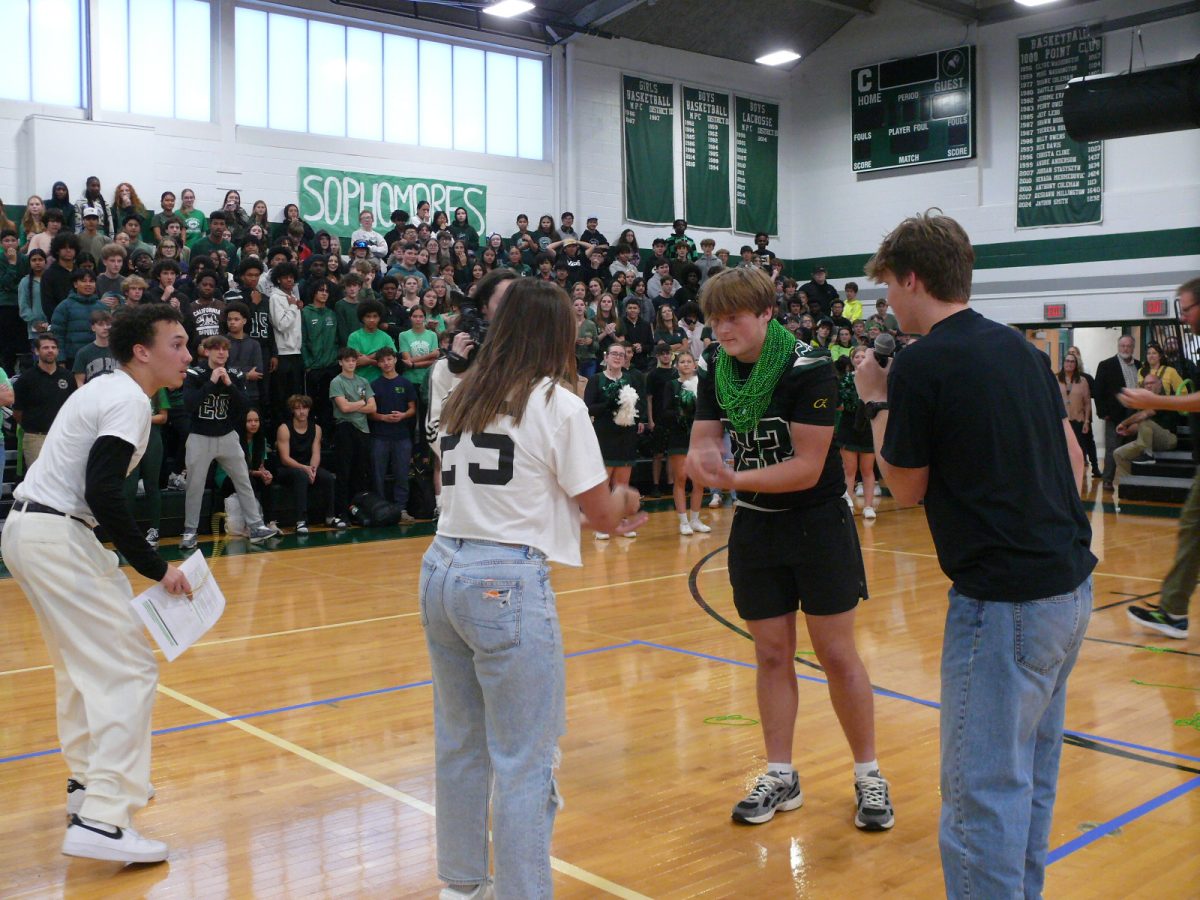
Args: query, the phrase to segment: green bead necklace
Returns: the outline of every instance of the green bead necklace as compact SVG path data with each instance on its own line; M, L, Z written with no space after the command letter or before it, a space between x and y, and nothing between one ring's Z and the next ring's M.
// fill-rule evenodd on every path
M743 380L737 375L733 358L722 348L717 354L715 383L717 399L735 432L747 432L753 430L768 407L778 380L795 356L796 338L776 320L772 320L768 327L761 353L747 377Z

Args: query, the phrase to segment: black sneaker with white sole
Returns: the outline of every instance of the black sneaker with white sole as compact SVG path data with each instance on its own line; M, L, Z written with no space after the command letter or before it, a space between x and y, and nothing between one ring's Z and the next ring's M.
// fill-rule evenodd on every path
M124 828L72 815L62 846L62 853L68 856L128 863L155 863L165 861L170 850L165 843L143 837L131 828Z
M804 801L800 787L798 774L794 772L788 777L783 777L771 771L759 776L754 787L746 797L735 806L732 812L732 819L743 824L762 824L771 820L777 811L789 811L800 807Z
M894 811L890 799L888 783L877 770L855 780L856 806L855 825L860 829L868 831L878 831L891 829L894 824Z
M1140 606L1134 605L1127 608L1127 617L1133 622L1146 629L1151 630L1175 639L1188 639L1188 616L1173 616L1163 611L1160 607L1152 606Z

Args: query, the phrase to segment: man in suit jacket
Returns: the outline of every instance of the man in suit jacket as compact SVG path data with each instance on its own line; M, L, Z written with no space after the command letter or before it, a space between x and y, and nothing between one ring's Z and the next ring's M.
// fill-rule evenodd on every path
M1097 412L1105 421L1105 457L1103 473L1104 490L1112 491L1115 472L1113 452L1123 441L1117 434L1116 427L1130 413L1121 403L1118 396L1124 388L1137 386L1137 375L1140 364L1133 356L1134 342L1131 336L1126 335L1119 339L1115 356L1102 361L1097 368L1095 379L1095 401Z

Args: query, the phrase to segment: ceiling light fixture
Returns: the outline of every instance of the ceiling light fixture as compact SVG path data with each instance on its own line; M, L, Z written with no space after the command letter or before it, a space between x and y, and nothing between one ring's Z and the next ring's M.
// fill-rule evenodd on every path
M1015 0L1020 5L1031 7L1035 7L1049 4L1057 0Z
M523 14L533 9L535 4L522 0L501 0L490 6L483 8L482 12L496 16L508 18Z
M802 55L790 50L779 50L757 58L755 63L771 66L776 66L800 59Z

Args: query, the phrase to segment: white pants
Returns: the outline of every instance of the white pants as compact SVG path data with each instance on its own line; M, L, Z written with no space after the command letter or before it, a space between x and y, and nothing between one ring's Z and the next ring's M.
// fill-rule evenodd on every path
M52 514L12 511L5 522L0 543L4 561L29 600L38 619L55 672L59 739L71 777L88 787L80 815L124 828L129 826L131 815L147 803L151 749L151 718L158 677L158 665L131 606L132 591L128 580L118 567L118 555L104 548L85 524Z

